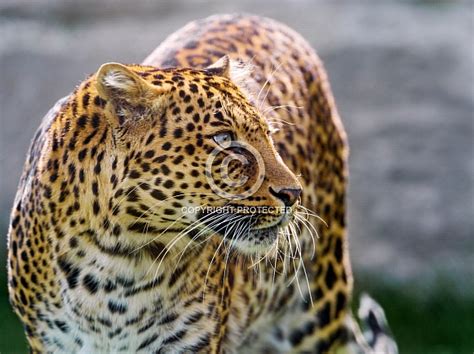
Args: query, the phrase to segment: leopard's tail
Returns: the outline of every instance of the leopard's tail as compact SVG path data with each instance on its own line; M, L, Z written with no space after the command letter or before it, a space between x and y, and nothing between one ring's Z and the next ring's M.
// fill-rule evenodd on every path
M360 303L358 311L358 317L360 322L361 334L370 351L374 353L394 354L398 354L398 348L387 321L384 310L376 301L366 294L361 294Z
M348 331L348 342L336 353L365 354L398 354L398 348L387 322L384 311L380 305L367 294L363 294L360 300L360 304L357 315L358 319L350 313L346 320L346 327Z

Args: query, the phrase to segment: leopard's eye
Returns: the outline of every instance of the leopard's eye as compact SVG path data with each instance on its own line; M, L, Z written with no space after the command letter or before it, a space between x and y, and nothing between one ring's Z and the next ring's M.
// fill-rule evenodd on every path
M213 140L220 146L224 148L228 148L232 142L233 140L233 134L230 132L223 132L213 136Z

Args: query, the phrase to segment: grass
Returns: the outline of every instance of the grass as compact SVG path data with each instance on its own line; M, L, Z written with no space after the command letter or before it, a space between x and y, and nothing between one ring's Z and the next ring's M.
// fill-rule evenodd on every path
M417 287L409 288L383 284L373 279L365 278L358 281L356 291L356 299L360 289L369 292L384 308L397 341L399 345L400 353L417 354L452 354L473 353L474 347L474 301L470 299L462 299L449 291L449 284L443 283L423 295ZM0 294L0 353L28 353L22 327L9 305L4 278L0 276L1 289Z
M10 306L7 295L4 282L2 282L2 290L0 294L0 354L13 353L28 353L25 337L22 326L17 316L13 312Z
M399 346L400 353L419 354L456 354L467 353L472 354L474 350L474 300L455 295L451 290L454 285L446 281L440 281L435 288L423 292L415 284L411 287L398 287L394 285L388 285L363 279L358 282L355 292L355 299L358 299L360 290L367 292L383 306L390 325Z

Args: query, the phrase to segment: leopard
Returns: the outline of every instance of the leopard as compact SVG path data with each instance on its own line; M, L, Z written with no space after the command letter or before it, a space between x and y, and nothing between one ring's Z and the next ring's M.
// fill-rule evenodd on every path
M32 141L13 206L8 234L8 284L11 304L22 322L31 353L360 353L397 353L397 346L391 334L382 307L366 295L362 299L358 318L351 312L353 282L346 231L346 212L348 141L322 62L305 39L289 27L272 19L246 14L223 14L191 22L164 40L141 64L105 63L46 113Z

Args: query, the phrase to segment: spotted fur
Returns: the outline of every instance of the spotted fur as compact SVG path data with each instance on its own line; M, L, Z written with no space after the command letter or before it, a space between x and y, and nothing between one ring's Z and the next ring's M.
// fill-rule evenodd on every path
M352 280L345 231L346 217L347 143L323 67L313 50L297 33L274 21L253 16L226 15L193 22L169 37L140 65L105 64L48 112L32 142L15 201L9 233L9 286L11 302L24 325L32 352L155 352L264 353L293 352L372 351L350 316ZM289 207L288 221L278 212L246 216L253 222L232 223L233 213L216 220L222 225L235 225L234 231L209 223L210 214L184 213L182 208L229 205L229 201L213 192L208 179L218 172L216 164L206 171L206 161L216 147L215 136L230 131L234 139L246 142L261 154L266 170L258 191L232 204L249 207ZM231 177L247 176L256 183L255 160L248 164L230 164ZM218 186L244 196L245 187L232 188L217 179Z

